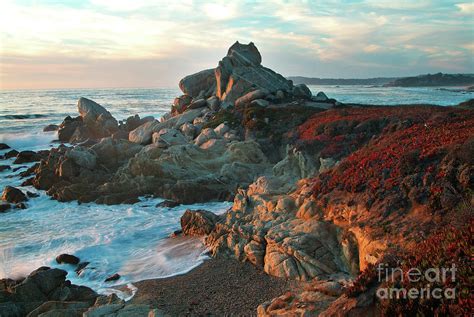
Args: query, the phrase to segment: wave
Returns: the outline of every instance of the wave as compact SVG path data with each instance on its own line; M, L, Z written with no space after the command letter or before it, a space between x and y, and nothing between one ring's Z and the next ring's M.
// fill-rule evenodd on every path
M43 118L47 117L47 115L41 114L16 114L14 115L6 115L0 116L0 119L16 120L35 119L39 118Z

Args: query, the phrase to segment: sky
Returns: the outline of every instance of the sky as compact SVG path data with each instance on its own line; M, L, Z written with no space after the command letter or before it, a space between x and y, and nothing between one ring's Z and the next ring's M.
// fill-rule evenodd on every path
M403 0L249 1L231 0L224 1L102 0L37 1L19 0L0 0L0 89L48 88L149 87L176 87L180 78L203 69L216 67L219 60L226 54L228 47L238 40L242 43L253 41L262 54L263 64L286 76L296 75L325 78L364 78L381 76L396 77L439 72L454 73L474 73L474 2L467 0L455 1Z

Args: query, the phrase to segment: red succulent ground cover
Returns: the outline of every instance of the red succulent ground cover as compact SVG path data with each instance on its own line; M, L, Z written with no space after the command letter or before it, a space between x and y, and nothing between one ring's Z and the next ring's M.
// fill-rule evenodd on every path
M448 288L455 289L455 298L394 298L379 300L378 305L380 315L385 316L471 316L474 309L474 300L472 279L474 267L472 246L474 242L474 223L472 219L459 228L452 226L441 228L426 240L411 247L403 254L397 257L388 254L379 262L390 268L400 268L404 275L403 279L398 276L391 277L386 280L386 276L382 274L382 280L379 281L380 273L377 269L377 265L371 265L358 276L353 285L345 290L345 294L351 297L356 297L365 292L372 291L377 287L390 288L418 289L427 288L433 289L438 288L444 291ZM454 276L449 273L447 277L434 282L421 279L416 282L410 281L407 275L410 270L416 269L423 274L428 270L432 269L453 268L457 268ZM391 271L382 269L382 273Z
M314 187L315 193L326 193L336 188L351 192L358 192L368 189L372 191L397 189L405 176L414 173L422 173L425 179L429 179L431 194L436 195L444 189L436 185L436 179L446 178L448 172L440 168L439 163L443 156L454 146L462 144L474 136L474 111L435 107L414 106L409 107L357 108L329 111L315 115L299 127L300 139L306 142L323 143L322 157L330 153L337 158L349 153L338 167L320 175L317 179ZM333 133L338 130L344 134Z

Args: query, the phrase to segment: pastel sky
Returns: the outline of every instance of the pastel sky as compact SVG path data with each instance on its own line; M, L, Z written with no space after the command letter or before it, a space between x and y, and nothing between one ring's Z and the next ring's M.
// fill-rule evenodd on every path
M263 64L286 76L299 75L316 77L359 78L382 76L402 76L436 72L463 73L474 73L474 1L386 0L265 1L226 1L100 0L38 1L18 0L0 0L0 89L21 88L153 87L175 87L182 76L207 68L215 67L233 42L255 42L263 57Z

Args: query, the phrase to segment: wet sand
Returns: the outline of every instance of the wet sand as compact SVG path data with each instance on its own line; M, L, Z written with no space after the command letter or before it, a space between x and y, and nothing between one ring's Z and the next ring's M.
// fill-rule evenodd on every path
M299 286L297 282L270 276L248 263L243 263L230 259L211 259L185 274L168 278L142 281L133 284L139 289L130 303L135 304L148 304L161 310L166 314L175 316L190 315L212 315L216 316L231 315L242 315L249 316L256 315L256 308L262 303L281 295L286 291L294 289Z

